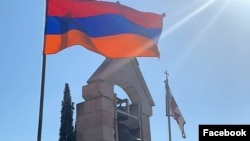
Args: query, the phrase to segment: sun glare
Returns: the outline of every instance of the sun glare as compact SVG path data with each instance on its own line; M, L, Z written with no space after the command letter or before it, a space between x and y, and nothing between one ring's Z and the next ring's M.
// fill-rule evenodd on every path
M240 0L234 1L236 0L230 0L230 2L233 2L236 7L239 8L250 9L250 0Z
M177 29L183 25L198 14L204 10L216 1L214 0L209 0L197 9L196 9L190 13L185 17L179 21L174 25L167 30L163 32L162 36L163 38L165 37Z
M250 5L250 1L248 0L240 0L238 1L245 5L249 5L248 6Z
M231 10L236 16L237 14L237 20L241 21L241 22L242 25L240 26L247 27L249 31L250 25L249 27L250 21L250 0L240 0L234 1L236 0L230 0L230 8L232 8Z

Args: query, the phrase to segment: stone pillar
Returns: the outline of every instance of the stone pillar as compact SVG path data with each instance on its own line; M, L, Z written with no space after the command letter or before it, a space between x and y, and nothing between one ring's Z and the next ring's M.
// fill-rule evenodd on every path
M143 141L151 141L151 137L150 126L149 116L144 114L141 115L142 129L141 128L142 132L142 135Z
M94 82L87 85L83 86L83 97L86 101L78 104L77 105L77 116L76 118L77 122L76 126L77 132L77 141L113 141L114 139L114 100L113 87L104 83L100 82Z

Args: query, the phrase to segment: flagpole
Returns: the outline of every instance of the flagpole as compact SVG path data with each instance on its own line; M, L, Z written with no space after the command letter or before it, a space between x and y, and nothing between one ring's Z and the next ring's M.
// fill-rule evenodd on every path
M45 33L44 36L43 49L42 66L41 82L40 99L39 113L38 126L37 141L41 141L42 130L43 114L44 97L45 81L46 65L46 54L44 52L46 39L45 37ZM46 27L46 18L48 6L48 0L45 0L45 29Z
M37 141L41 141L42 126L43 116L43 111L44 95L45 80L46 60L46 56L47 55L43 54L42 69L41 84L40 100L39 116L38 124L38 128Z
M170 110L169 112L170 108L170 102L169 104L170 100L169 102L170 96L169 94L170 90L169 92L168 79L168 75L170 75L166 72L168 71L165 72L166 76L166 80L164 81L165 83L166 99L166 115L168 118L168 125L169 137L169 141L171 141L172 137L171 139L171 129L170 114Z

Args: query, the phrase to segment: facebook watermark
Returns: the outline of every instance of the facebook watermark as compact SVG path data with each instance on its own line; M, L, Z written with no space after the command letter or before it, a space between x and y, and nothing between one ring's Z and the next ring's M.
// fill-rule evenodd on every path
M199 125L199 141L209 141L218 139L220 140L233 139L241 141L250 141L250 125Z

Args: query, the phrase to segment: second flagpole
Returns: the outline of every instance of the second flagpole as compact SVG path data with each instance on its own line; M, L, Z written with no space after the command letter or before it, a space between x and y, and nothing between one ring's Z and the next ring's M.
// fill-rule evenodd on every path
M166 80L164 81L165 83L166 99L166 115L168 118L168 127L169 137L169 141L171 141L172 140L171 135L171 127L170 114L170 110L169 112L170 108L170 102L169 104L170 100L169 102L170 97L169 93L168 80L168 75L170 75L166 72L168 71L165 72L166 76Z

